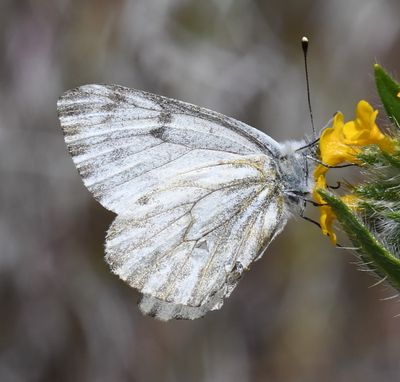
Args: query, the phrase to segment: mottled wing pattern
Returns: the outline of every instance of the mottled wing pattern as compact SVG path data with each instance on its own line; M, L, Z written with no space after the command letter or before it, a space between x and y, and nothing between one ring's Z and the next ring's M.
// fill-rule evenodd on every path
M236 285L241 275L265 248L285 223L283 198L273 159L279 155L279 145L266 135L240 122L209 110L175 100L118 86L86 85L65 93L58 102L58 112L67 145L84 183L102 205L118 214L108 232L106 243L106 258L114 272L144 295L140 305L143 312L165 320L172 318L198 318L209 310L218 309Z

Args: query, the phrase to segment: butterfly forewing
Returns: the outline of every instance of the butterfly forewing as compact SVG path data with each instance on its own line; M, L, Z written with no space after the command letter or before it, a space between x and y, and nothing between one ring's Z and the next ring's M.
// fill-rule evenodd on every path
M209 110L178 101L118 86L87 85L64 93L58 104L59 116L68 148L86 186L102 205L118 214L107 235L106 258L115 273L145 295L141 303L141 310L162 319L179 318L195 318L221 306L224 297L228 297L243 272L282 228L285 222L283 197L274 161L279 154L279 145L269 137L242 123Z

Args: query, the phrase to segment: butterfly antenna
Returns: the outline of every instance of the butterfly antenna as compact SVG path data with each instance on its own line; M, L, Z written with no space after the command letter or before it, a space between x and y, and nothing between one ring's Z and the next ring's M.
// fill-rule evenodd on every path
M316 138L316 134L313 117L310 95L310 88L308 70L307 54L308 50L309 41L307 37L302 37L301 44L302 42L302 46L304 61L305 73L306 81L307 93L307 97L309 112L312 130L313 138L314 141Z

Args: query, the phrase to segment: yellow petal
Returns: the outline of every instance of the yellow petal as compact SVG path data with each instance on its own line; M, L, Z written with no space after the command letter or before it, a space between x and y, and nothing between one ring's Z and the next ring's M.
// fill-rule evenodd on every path
M352 147L345 143L343 134L344 118L342 113L338 112L334 117L332 127L326 129L322 132L319 145L320 149L321 159L323 163L328 165L333 166L346 161L353 163L355 160L355 156L358 151Z
M326 182L325 177L324 175L320 175L317 179L315 183L315 186L313 192L313 197L316 203L321 204L325 203L325 202L321 196L317 191L319 189L326 189Z
M360 100L356 107L356 118L357 122L364 126L372 126L376 123L375 122L378 112L377 110L374 111L372 107L367 101L363 100Z
M350 146L358 146L360 147L372 144L376 144L384 151L394 151L394 143L392 139L381 132L375 122L378 112L377 110L374 111L372 107L368 102L362 100L357 104L356 111L356 119L348 122L343 126L343 142Z
M321 229L324 235L328 235L332 243L336 246L336 235L334 232L332 227L335 216L330 206L326 205L318 206L320 213L320 223ZM316 202L320 204L324 204L326 203L322 197L318 192L319 188L320 189L326 190L327 186L325 176L327 170L325 166L319 165L314 172L315 182L313 193L313 197Z
M335 216L332 210L329 206L324 206L320 207L320 209L321 213L320 220L321 227L323 234L328 235L332 243L332 244L336 245L336 235L333 230L332 226L335 218Z
M326 172L327 172L328 168L322 165L317 165L314 171L314 180L313 197L316 202L320 204L324 203L324 201L317 191L319 189L326 189L327 187L325 176Z
M327 167L322 165L317 165L314 171L314 179L317 180L321 175L325 175L325 174L328 170L328 168Z

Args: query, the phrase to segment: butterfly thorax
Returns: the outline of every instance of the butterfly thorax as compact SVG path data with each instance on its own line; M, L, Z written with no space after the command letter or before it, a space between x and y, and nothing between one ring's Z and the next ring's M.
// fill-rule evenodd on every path
M292 212L301 214L304 209L304 199L308 197L312 192L313 184L314 182L312 176L314 164L308 158L307 152L303 150L297 150L305 145L304 141L289 141L281 144L282 149L281 156L277 161L278 172L282 181L282 188L287 203L290 207Z

